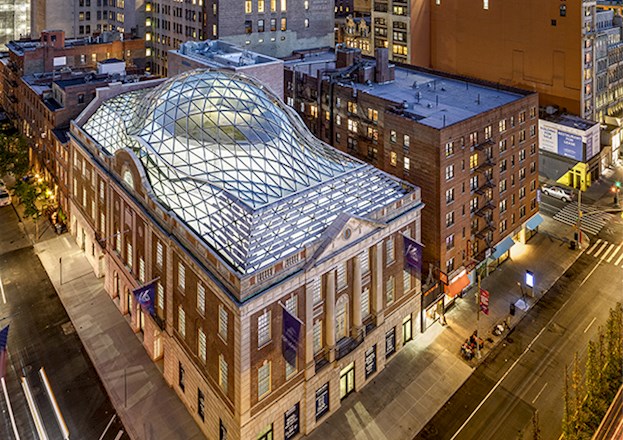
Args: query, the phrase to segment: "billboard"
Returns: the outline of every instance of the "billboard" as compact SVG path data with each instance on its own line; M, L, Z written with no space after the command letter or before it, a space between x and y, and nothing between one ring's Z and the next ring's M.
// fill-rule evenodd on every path
M582 137L574 134L559 130L557 137L557 153L560 155L571 158L578 161L583 161L583 146Z
M600 128L598 123L591 124L591 122L582 120L582 124L569 125L571 122L564 124L546 120L539 120L539 149L581 162L585 162L600 153Z

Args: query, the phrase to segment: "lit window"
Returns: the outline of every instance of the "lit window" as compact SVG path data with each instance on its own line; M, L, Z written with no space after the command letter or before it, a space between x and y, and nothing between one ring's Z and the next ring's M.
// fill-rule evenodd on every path
M199 357L205 364L207 357L207 344L206 337L205 333L202 328L198 328L198 351Z
M218 332L223 340L227 341L228 327L228 313L224 306L221 303L219 306L219 321Z
M271 365L270 361L265 361L264 365L261 366L258 370L258 399L260 399L270 392L271 372Z
M386 241L386 263L389 264L393 263L395 259L395 257L394 238L388 238Z
M158 267L162 267L163 263L163 246L161 242L157 242L156 249L156 263Z
M178 286L182 292L185 291L185 267L181 262L179 263L178 264Z
M270 321L271 311L266 311L259 316L257 321L258 337L258 348L263 346L270 342L271 338L271 325Z
M185 337L185 329L186 331L185 322L185 312L181 305L178 308L178 330L179 334L183 337Z
M202 315L205 314L205 307L206 293L205 288L202 283L198 283L197 286L197 308Z

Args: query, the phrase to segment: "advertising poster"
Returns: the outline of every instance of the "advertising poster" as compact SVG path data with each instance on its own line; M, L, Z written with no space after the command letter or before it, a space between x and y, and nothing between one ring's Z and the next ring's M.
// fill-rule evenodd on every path
M581 136L558 130L558 154L579 161L583 161L583 144Z
M320 419L321 417L329 411L329 383L326 383L316 391L316 420Z

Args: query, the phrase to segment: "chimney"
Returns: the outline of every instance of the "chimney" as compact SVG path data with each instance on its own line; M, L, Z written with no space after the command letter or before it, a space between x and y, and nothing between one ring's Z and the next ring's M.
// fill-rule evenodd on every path
M355 49L350 48L340 45L336 49L336 68L345 68L349 67L353 65L355 61L355 56L356 52Z
M62 30L44 30L41 34L41 42L45 45L56 48L62 49L65 45L65 32Z
M388 48L375 48L375 57L376 61L375 68L375 82L380 83L385 83L391 80L390 74Z

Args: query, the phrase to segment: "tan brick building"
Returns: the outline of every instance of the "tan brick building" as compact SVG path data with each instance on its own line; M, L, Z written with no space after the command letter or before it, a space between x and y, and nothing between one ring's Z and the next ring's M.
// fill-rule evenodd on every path
M420 314L420 273L418 268L405 270L402 257L403 243L420 242L420 190L330 147L312 137L291 110L266 89L251 80L232 73L196 70L169 79L99 88L97 97L71 125L72 231L121 313L126 314L153 361L163 361L165 377L209 439L298 439L339 408L341 400L370 382L394 353L415 336ZM144 312L130 292L155 279L155 314ZM291 336L300 325L299 338Z
M286 102L296 110L314 134L326 142L385 171L420 187L424 204L422 238L424 245L424 260L437 278L440 270L448 280L448 302L475 278L475 268L500 264L508 255L514 240L524 241L539 220L536 193L538 182L538 96L534 93L425 69L388 64L386 49L377 49L377 60L363 59L355 49L339 49L336 54L330 53L286 62Z

